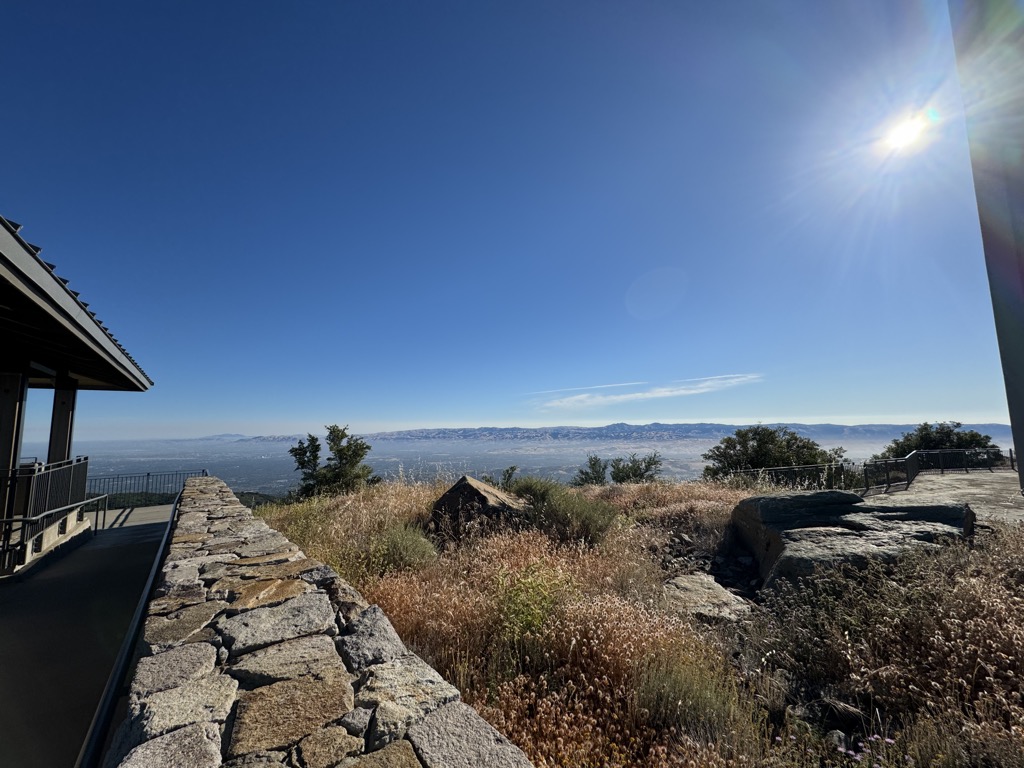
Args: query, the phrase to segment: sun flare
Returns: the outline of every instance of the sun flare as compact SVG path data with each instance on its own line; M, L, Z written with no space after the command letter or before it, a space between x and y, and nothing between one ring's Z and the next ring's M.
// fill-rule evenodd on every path
M921 117L915 116L904 120L894 126L887 135L885 141L889 148L897 151L909 148L920 142L927 122Z
M910 115L890 125L883 135L882 142L889 152L901 152L919 148L926 142L929 129L940 121L938 111L932 107L923 112Z

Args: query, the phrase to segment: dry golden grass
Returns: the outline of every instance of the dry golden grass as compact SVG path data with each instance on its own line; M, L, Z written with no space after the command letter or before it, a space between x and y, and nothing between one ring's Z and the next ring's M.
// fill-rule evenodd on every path
M408 545L416 533L415 527L428 519L432 505L450 484L445 478L432 483L412 482L390 482L367 486L355 493L337 496L317 496L295 504L272 504L259 507L256 513L270 525L299 545L307 555L327 563L352 584L358 585L388 570L396 554L395 550L415 549L416 544Z
M827 571L794 587L784 587L770 600L758 631L760 650L804 689L793 694L840 701L860 712L873 729L895 739L916 765L1023 766L1024 760L1024 527L1003 527L971 544L961 542L909 552L892 565L874 563L864 570Z
M705 552L716 552L727 539L732 510L739 501L752 495L750 490L743 490L720 483L699 481L683 483L660 482L624 485L589 486L580 490L584 495L610 503L630 519L657 529L684 532L692 538L697 548Z
M827 572L766 602L746 639L751 650L740 660L710 632L682 617L665 615L660 598L663 575L651 552L671 533L684 532L709 553L728 540L730 511L752 491L707 483L591 487L572 492L613 505L620 515L597 545L563 543L537 530L498 533L424 554L417 526L449 483L384 483L348 496L260 509L260 514L310 554L329 563L387 612L404 641L462 690L464 698L523 749L538 767L772 766L778 768L949 766L979 768L1024 768L1024 529L1004 529L970 547L964 543L909 555L890 566L875 565L864 572ZM823 732L838 724L852 737L841 751ZM812 715L796 720L786 705L800 706Z

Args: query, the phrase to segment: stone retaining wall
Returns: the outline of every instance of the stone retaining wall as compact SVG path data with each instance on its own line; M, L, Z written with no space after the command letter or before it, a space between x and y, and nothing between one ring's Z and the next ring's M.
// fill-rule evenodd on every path
M140 657L130 688L127 717L117 731L103 765L109 768L213 768L217 766L277 768L468 768L472 766L530 768L527 757L461 701L458 691L406 648L379 607L369 605L326 564L307 558L297 547L242 506L228 487L215 477L187 480L171 545L148 609Z

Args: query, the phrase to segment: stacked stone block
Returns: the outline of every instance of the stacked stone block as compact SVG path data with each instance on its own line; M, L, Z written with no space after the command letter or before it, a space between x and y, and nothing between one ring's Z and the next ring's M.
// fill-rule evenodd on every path
M130 687L127 718L119 727L105 761L107 768L243 768L467 768L474 766L529 768L527 757L460 700L459 692L421 659L407 649L380 608L371 606L327 565L306 557L297 547L242 506L227 486L215 477L187 480L169 552L148 610L140 657Z

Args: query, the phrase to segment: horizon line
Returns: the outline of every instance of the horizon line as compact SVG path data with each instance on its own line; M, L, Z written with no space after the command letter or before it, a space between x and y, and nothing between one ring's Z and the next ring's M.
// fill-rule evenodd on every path
M730 421L707 420L701 421L663 421L635 422L617 421L594 425L568 424L553 424L541 426L531 426L487 424L476 426L437 426L379 430L350 430L350 434L367 437L408 432L470 430L524 430L539 431L561 429L599 430L620 425L629 427L670 426L694 426L705 425L740 428L762 425L767 426L798 426L811 427L824 426L847 427L913 427L923 423L939 424L954 421L968 427L981 425L1011 428L1009 421L959 421L955 419L910 422L880 421L849 422L836 420L816 421L786 420ZM309 432L265 432L254 434L231 432L185 436L107 437L76 436L75 441L96 442L176 441L233 438L246 439L264 437L297 438L305 437ZM46 444L46 438L24 440L25 444Z

